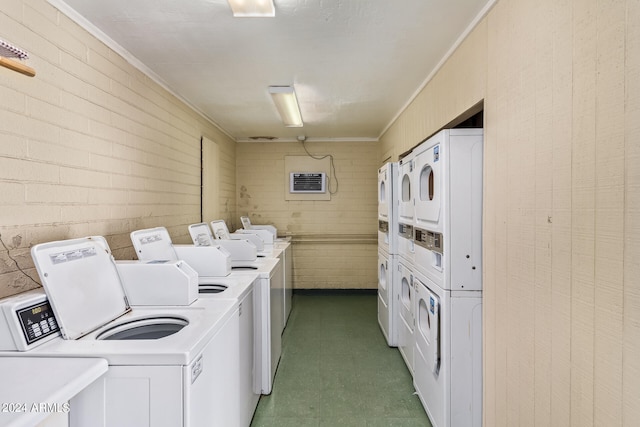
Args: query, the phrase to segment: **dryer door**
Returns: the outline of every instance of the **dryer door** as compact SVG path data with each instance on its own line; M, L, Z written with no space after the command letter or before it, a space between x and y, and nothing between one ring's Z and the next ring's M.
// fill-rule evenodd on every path
M424 341L425 347L425 357L427 358L428 366L436 377L439 373L440 365L440 323L439 314L440 302L439 297L420 284L416 288L416 292L419 292L417 312L417 323L419 338Z
M389 186L390 182L390 172L389 163L379 169L378 174L378 210L379 218L386 219L388 222L389 205L391 190Z
M414 169L414 160L412 155L409 155L401 160L399 168L400 172L398 182L398 211L399 221L405 223L412 224L414 219Z
M438 144L417 155L415 160L416 164L416 195L415 210L416 222L433 230L439 231L442 212L441 202L442 196L443 181L440 155L441 145Z

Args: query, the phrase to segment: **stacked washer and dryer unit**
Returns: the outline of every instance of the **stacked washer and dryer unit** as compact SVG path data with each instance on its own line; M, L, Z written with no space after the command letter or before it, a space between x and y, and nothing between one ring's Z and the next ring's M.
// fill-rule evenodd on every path
M395 188L398 172L398 163L387 163L379 169L378 174L378 322L389 346L397 347L397 333L398 327L396 317L397 306L396 301L397 297L393 283L394 271L397 267L398 247L396 234L397 222L397 211L394 199Z
M437 427L454 426L482 426L482 191L483 129L446 129L427 139L400 160L397 190L399 259L394 283L398 288L398 347L413 377L414 387L433 425Z

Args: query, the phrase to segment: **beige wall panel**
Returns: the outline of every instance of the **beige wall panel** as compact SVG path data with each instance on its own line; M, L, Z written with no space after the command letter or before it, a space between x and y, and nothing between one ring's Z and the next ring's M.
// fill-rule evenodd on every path
M626 37L624 45L626 57L625 92L625 103L626 109L624 118L625 130L625 165L624 257L623 280L624 287L623 298L623 312L622 387L622 425L630 427L636 424L640 418L640 339L640 268L640 207L640 40L640 0L628 0L626 4Z
M200 137L204 134L219 142L224 164L220 165L221 183L220 204L235 217L235 144L213 124L188 107L43 0L13 1L0 11L0 37L15 43L30 53L29 65L36 69L37 77L29 78L4 68L0 69L0 176L1 197L0 210L0 257L0 296L10 295L38 286L28 248L36 243L96 234L106 236L117 259L135 258L128 235L131 230L160 225L167 226L176 242L188 242L187 225L200 220Z
M574 47L573 52L573 109L572 212L572 342L571 407L571 426L593 426L594 388L594 338L595 322L594 318L595 300L595 185L594 172L596 165L595 146L596 98L597 6L596 1L585 1L580 7L573 10Z
M497 126L485 126L499 113L498 103L494 102L485 102L484 118L485 122L484 137L484 160L483 180L484 184L483 205L483 336L483 372L497 373L491 376L483 375L483 425L500 425L497 419L499 402L503 402L502 396L498 399L498 393L504 390L505 375L499 376L499 372L504 373L506 364L504 346L499 346L497 327L501 313L496 310L504 294L498 292L498 282L504 283L503 272L504 258L500 258L499 250L500 246L498 240L505 223L499 220L502 210L498 203L501 198L498 188L504 181L498 176L501 152L497 143L499 139ZM497 99L499 87L495 84L500 68L492 65L496 63L498 52L492 47L496 46L495 39L500 36L493 26L487 25L487 79L486 100ZM499 14L504 9L497 5L494 9L494 15ZM485 21L492 22L486 17Z
M534 235L535 243L535 280L533 312L534 326L533 354L534 358L534 396L532 403L534 410L532 425L551 425L551 373L552 337L549 331L553 330L552 315L552 257L553 165L553 90L553 50L548 47L553 45L554 27L555 22L545 18L555 0L533 2L533 19L529 21L536 26L527 29L534 34L534 58L533 93L535 107L533 137L529 143L535 147L535 177L534 201L535 221ZM537 24L544 21L544 25Z
M350 243L294 242L293 247L294 288L299 289L372 289L377 287L377 245L369 243Z
M624 174L624 154L625 64L625 1L604 1L598 3L597 41L596 138L595 201L596 205L595 222L596 239L595 258L595 290L594 385L594 425L622 425L622 372L623 298Z
M547 331L551 337L551 391L550 425L560 427L570 425L571 367L571 281L572 201L571 197L572 177L572 127L568 125L572 120L572 37L572 0L553 1L556 6L552 9L552 18L553 24L551 45L553 58L552 93L552 133L551 137L553 150L551 157L553 186L551 222L552 282L551 301L551 325Z
M377 190L378 144L369 142L306 142L306 148L313 154L319 156L329 154L333 155L339 190L326 201L307 201L285 200L285 156L305 156L301 142L275 142L249 142L237 144L237 215L249 215L253 224L274 224L278 229L279 234L292 236L294 248L294 284L296 288L377 288ZM230 227L236 228L240 226L239 217L232 220ZM336 191L336 182L332 179L330 186L332 192Z

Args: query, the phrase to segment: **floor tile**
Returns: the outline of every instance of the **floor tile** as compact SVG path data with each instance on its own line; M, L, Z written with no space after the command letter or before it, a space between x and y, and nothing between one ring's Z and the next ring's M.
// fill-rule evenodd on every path
M377 298L376 294L332 295L295 294L291 316L283 336L283 351L271 395L261 396L251 427L291 426L336 427L396 427L431 426L412 385L412 379L397 349L388 347L377 323Z

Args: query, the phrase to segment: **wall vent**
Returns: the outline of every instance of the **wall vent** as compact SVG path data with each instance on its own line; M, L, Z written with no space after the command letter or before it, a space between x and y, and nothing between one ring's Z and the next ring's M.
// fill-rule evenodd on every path
M324 172L310 173L290 172L290 193L326 193L326 176Z

